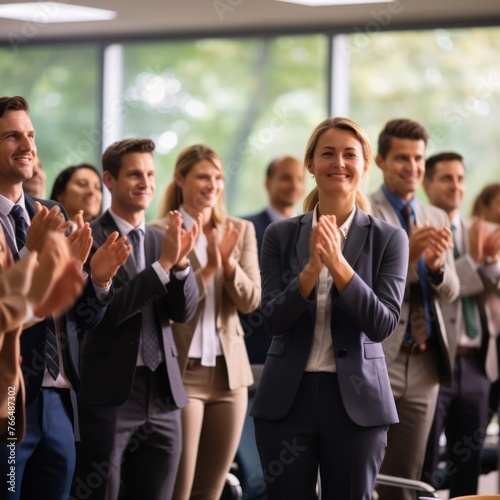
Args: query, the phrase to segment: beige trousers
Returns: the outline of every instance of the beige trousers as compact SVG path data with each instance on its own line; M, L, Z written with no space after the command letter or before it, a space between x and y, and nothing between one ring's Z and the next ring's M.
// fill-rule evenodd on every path
M190 402L182 411L182 429L183 449L173 497L174 500L218 500L223 490L226 476L234 459L240 439L247 408L248 392L246 387L233 390L229 390L226 364L223 356L218 356L216 367L202 367L199 359L189 359L184 378L184 384Z

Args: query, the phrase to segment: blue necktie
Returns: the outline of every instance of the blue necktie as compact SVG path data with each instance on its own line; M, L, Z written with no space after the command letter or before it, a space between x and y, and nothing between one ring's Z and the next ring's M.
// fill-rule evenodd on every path
M425 343L428 337L427 328L427 322L425 314L425 304L420 282L415 283L411 283L409 288L410 292L410 305L409 328L410 335L414 342L419 345ZM403 217L406 225L406 230L409 236L414 228L414 226L412 215L412 209L410 204L406 204L402 210Z
M142 339L142 356L144 363L151 371L155 371L161 361L160 344L153 311L152 304L142 309L141 335ZM145 267L145 262L143 261L142 244L140 229L135 229L129 232L127 236L132 246L137 273L141 272Z

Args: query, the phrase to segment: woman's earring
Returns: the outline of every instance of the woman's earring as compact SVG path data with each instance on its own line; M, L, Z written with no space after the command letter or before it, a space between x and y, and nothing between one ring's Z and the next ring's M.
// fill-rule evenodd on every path
M314 174L311 173L310 175L311 179L314 179L315 178Z

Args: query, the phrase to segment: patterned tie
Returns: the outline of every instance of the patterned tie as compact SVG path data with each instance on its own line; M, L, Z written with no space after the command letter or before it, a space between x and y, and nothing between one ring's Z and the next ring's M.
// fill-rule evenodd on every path
M420 345L426 342L428 336L424 300L421 285L418 281L417 283L411 283L409 288L410 292L410 309L409 332L411 337L416 344ZM402 212L406 230L409 236L415 227L413 221L411 204L407 204L403 207Z
M15 222L15 231L16 243L18 252L26 245L28 225L24 216L24 212L23 208L19 205L15 204L11 210L10 214L11 214Z
M142 339L142 356L144 363L150 370L155 371L161 361L161 349L157 330L154 317L153 305L149 305L142 309L141 335ZM141 229L134 229L128 233L127 237L131 243L135 261L136 269L138 273L145 268L145 263L143 259L141 250L142 246Z
M57 341L55 333L55 326L52 318L48 317L45 321L46 330L45 333L45 355L46 367L49 373L54 380L56 379L59 373L59 359L57 347ZM15 222L16 244L19 252L26 244L28 225L24 217L24 211L21 206L15 204L10 212Z
M479 332L475 314L476 302L474 297L469 296L467 297L462 297L461 301L462 305L462 310L465 326L466 335L472 339L476 338ZM453 243L454 245L453 252L455 260L460 257L460 253L457 246L455 235L456 227L452 223L451 228L453 236Z

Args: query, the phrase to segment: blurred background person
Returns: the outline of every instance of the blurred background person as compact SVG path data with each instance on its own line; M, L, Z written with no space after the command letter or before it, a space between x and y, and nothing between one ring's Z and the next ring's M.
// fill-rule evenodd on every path
M195 317L185 324L173 323L173 331L178 353L178 359L189 402L182 410L182 431L183 450L173 498L177 500L218 500L237 449L247 408L247 388L253 381L237 310L247 313L256 309L260 301L260 279L255 232L253 224L227 215L223 197L224 187L224 174L221 158L206 145L193 145L183 150L177 158L173 179L167 187L161 214L163 218L170 210L180 210L187 231L196 223L201 223L201 229L193 251L188 255L198 283L200 299ZM164 218L157 223L163 228L169 221Z
M472 216L482 217L486 221L491 223L500 224L500 183L493 183L484 187L480 193L477 196L473 202L472 209Z
M435 415L428 440L422 480L430 483L437 489L443 489L443 479L450 490L450 498L466 495L477 494L483 442L486 433L487 417L490 382L498 379L498 362L496 348L496 332L489 332L490 318L485 304L490 300L494 290L500 290L500 268L497 264L500 247L500 229L491 234L482 219L476 217L471 221L461 217L459 211L466 192L466 174L462 156L454 152L444 152L430 157L426 160L423 187L431 204L445 211L449 216L453 237L455 265L460 282L460 295L454 302L441 304L441 309L449 341L450 352L454 359L453 378L450 386L440 385ZM440 458L440 437L444 430L446 437L446 466L442 475L438 469ZM464 461L464 446L456 446L466 436L470 436L474 444L467 447L467 459Z
M41 162L38 157L35 157L33 165L33 173L32 177L23 181L23 189L24 193L36 198L45 199L46 193L46 185L47 177L46 173L42 168Z
M86 223L91 221L101 214L102 208L102 184L101 175L95 167L89 164L82 163L78 165L68 167L59 173L53 184L50 199L58 202L62 204L66 210L71 221L75 221L77 213L83 209L83 219Z
M295 206L304 193L304 166L300 160L291 156L281 156L272 160L266 170L265 186L268 196L268 206L262 211L252 215L242 217L253 223L255 228L259 255L265 230L271 222L295 216ZM253 314L240 316L245 333L245 341L251 365L263 365L265 360L272 336L265 331L260 314L257 310Z

